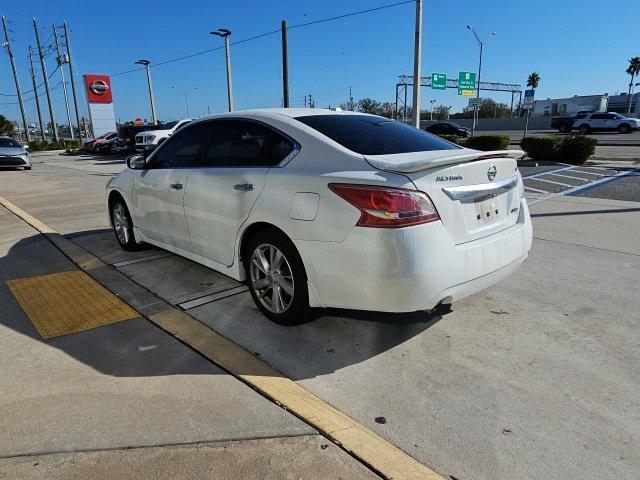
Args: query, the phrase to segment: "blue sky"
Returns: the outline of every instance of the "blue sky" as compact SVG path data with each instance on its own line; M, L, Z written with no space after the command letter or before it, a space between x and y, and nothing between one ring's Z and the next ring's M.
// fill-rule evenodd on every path
M624 91L629 78L624 72L628 58L640 54L637 15L617 14L598 0L545 0L538 2L483 0L425 0L423 74L440 71L456 77L459 70L477 70L478 46L465 24L472 24L483 38L495 31L498 35L486 41L482 80L524 84L529 73L537 70L543 78L535 98ZM2 1L0 10L11 22L13 46L23 90L31 90L26 57L27 46L34 43L32 18L38 18L43 42L51 36L51 23L69 22L78 77L85 73L116 73L135 68L134 61L143 57L158 62L222 45L222 40L207 33L220 27L231 29L234 42L279 28L282 18L292 25L388 4L395 0L353 0L349 1L273 0L216 1L202 0L138 2L132 1L93 2L69 0ZM320 107L346 102L350 85L355 98L372 97L382 101L393 101L397 75L412 72L415 4L409 3L380 11L289 31L291 105L303 105L304 94L311 93ZM226 109L224 50L220 50L152 69L159 118L167 120L186 116L186 99L192 117ZM279 105L281 100L281 62L279 33L232 47L232 56L236 109ZM112 77L116 117L124 121L149 114L144 73L139 71ZM438 91L423 89L423 108L431 98L458 111L467 103L454 90ZM15 94L8 56L0 52L0 93ZM0 113L14 119L18 117L18 106L1 104L16 100L12 97L1 96ZM63 122L62 89L54 90L57 122ZM35 119L35 101L27 102L27 118ZM492 98L509 103L510 94L495 94ZM54 66L54 56L47 58L49 72ZM86 113L85 97L81 94L81 111ZM51 79L52 86L60 83L59 73Z

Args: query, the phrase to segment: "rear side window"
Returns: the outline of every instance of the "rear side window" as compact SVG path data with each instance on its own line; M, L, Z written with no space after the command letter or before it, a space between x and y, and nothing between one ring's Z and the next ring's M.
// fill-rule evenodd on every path
M459 149L459 147L424 131L399 122L382 117L370 115L337 115L318 115L295 117L298 121L314 129L352 151L364 155L377 155L405 153L426 151Z
M210 123L202 123L178 131L160 146L158 151L154 154L152 162L152 168L179 168L196 166L198 162L198 155L201 147L208 135L210 127Z
M221 120L215 122L211 139L204 155L204 166L211 167L232 167L271 166L277 164L290 154L294 147L291 141L265 125L245 120Z

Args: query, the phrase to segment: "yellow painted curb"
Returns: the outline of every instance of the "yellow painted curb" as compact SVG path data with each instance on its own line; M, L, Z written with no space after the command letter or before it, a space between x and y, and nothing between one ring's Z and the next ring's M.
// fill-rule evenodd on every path
M187 314L175 308L171 308L150 316L149 320L185 343L216 364L308 423L364 463L387 479L400 480L445 480L445 478L419 462L400 449L275 370L240 346L219 334ZM0 196L1 204L45 235L83 270L105 265L102 261Z

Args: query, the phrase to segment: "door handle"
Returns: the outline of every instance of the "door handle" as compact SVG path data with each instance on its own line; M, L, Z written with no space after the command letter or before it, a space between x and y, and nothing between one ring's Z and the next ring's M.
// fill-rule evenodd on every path
M176 190L182 190L183 188L183 184L179 183L172 183L174 184L170 184L170 188Z
M253 184L247 183L243 183L245 184L237 184L233 186L234 189L239 191L244 192L252 191L255 187Z

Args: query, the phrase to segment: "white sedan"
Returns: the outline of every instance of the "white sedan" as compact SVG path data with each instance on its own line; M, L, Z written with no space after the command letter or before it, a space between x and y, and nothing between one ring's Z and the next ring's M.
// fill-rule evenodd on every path
M240 281L246 281L257 307L272 321L290 325L305 321L311 306L395 312L427 311L480 291L511 275L526 259L532 243L532 229L522 181L515 159L524 153L517 151L481 152L463 148L402 123L372 115L316 109L269 109L234 112L190 123L146 157L129 157L128 167L107 184L108 209L117 240L124 249L135 249L139 243L147 242L200 263Z

